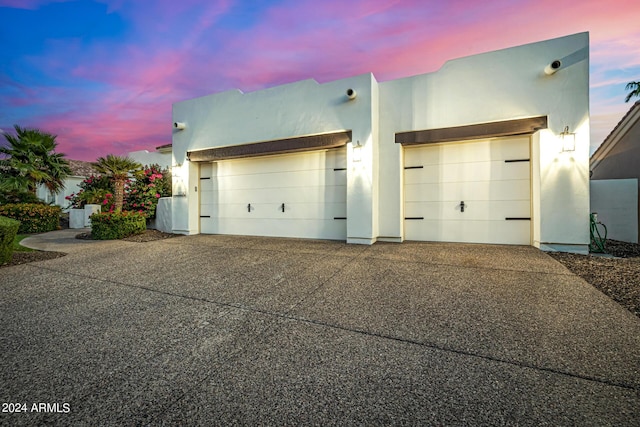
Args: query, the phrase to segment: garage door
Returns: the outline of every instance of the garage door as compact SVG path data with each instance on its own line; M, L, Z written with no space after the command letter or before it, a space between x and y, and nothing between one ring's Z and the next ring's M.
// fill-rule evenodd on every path
M405 239L410 240L510 244L530 244L531 234L530 159L530 137L505 138L409 147L404 150L404 193Z
M302 153L217 161L213 163L202 163L200 169L200 224L202 233L292 237L346 240L346 152L344 148Z

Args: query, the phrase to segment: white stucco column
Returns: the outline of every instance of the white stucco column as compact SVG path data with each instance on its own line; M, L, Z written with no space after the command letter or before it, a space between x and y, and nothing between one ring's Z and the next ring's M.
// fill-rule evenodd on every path
M532 192L533 212L533 245L544 250L555 250L588 253L589 239L589 121L586 117L582 122L570 127L571 137L575 142L574 149L566 150L564 138L559 130L551 128L538 132L532 140L533 168Z
M375 242L373 226L373 199L374 195L373 186L375 172L373 167L374 147L372 134L353 132L353 140L347 152L348 157L347 194L347 243L366 244L371 244Z
M172 202L171 206L172 216L172 229L174 233L183 234L197 234L199 231L199 219L198 215L199 211L198 202L199 164L187 161L179 162L174 162L172 177Z

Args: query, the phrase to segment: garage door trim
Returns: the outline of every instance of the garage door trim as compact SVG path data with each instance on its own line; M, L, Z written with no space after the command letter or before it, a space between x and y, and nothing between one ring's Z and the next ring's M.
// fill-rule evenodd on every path
M294 153L312 151L323 149L337 148L345 145L351 141L352 131L340 131L337 132L305 136L229 146L227 146L187 152L187 157L190 161L205 162L263 156L269 155Z
M421 130L395 133L395 142L404 146L411 145L427 144L470 140L531 134L539 130L547 128L547 116L540 116L530 118L493 122L462 126Z

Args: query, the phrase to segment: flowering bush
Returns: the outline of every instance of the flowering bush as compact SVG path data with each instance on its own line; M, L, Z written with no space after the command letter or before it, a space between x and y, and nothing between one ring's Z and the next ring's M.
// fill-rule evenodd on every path
M151 165L133 174L135 178L125 185L125 203L124 210L133 211L145 214L149 218L154 218L159 197L171 196L171 178L170 173L166 170L161 170L159 165Z
M114 210L113 189L113 185L108 177L99 175L91 175L80 183L80 189L78 193L74 193L64 198L70 202L69 208L82 209L87 204L100 204L103 211L109 212Z
M123 210L136 212L145 214L147 218L154 218L159 197L171 196L171 173L167 170L162 170L159 165L150 165L134 173L133 179L128 179L125 183L125 194ZM87 204L100 204L103 212L114 212L115 206L113 182L107 176L93 175L84 180L80 185L81 190L66 197L70 208L83 208Z

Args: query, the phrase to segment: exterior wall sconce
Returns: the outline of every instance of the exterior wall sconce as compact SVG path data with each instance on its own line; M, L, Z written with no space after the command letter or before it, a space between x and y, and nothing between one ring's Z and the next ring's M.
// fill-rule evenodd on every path
M569 126L565 126L564 130L560 134L562 141L562 152L575 151L575 133L569 132Z
M171 172L174 179L175 183L173 187L174 191L173 192L173 196L180 197L186 197L186 186L183 179L183 172L181 163L177 163L174 165L172 165Z
M173 124L173 128L177 130L184 130L186 127L186 123L182 122L174 122Z
M353 143L353 162L359 162L362 160L362 156L361 149L362 151L362 146L359 140L358 139L354 145Z

